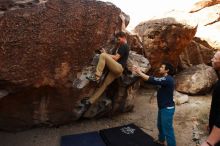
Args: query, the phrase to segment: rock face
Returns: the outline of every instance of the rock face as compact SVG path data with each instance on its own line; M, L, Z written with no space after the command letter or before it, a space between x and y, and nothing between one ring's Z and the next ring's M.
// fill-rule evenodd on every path
M14 8L16 4L15 3L13 0L0 0L0 11L1 13L0 14L3 13L3 12L8 10L12 8L13 6Z
M211 64L211 60L214 54L214 49L211 47L207 45L202 43L198 38L194 38L194 40L190 42L190 43L183 51L179 56L179 64L178 66L180 71L188 68L194 65L203 64Z
M193 18L194 16L198 22L199 25L197 34L195 35L200 38L207 41L212 47L216 49L220 49L220 42L218 38L220 37L220 1L218 0L201 0L200 2L196 3L193 7L190 12Z
M206 7L209 7L220 3L220 1L218 0L202 0L198 2L193 6L193 7L190 12L193 12L191 13L196 12Z
M190 42L193 38L196 32L196 25L189 25L175 19L171 17L167 17L167 18L156 19L147 21L136 26L135 30L141 37L143 41L145 55L150 61L151 66L152 64L152 69L154 70L160 65L161 61L167 61L171 62L174 66L175 67L177 67L178 63L178 57L183 50Z
M46 1L42 0L36 1L8 1L0 0L1 9L0 18L0 90L1 94L0 103L0 129L12 131L17 131L40 125L47 125L52 126L67 123L79 119L82 115L82 109L78 106L81 99L92 94L96 86L87 81L81 82L85 77L81 73L90 73L95 69L91 64L96 50L103 46L109 49L113 46L112 42L115 33L122 30L122 21L119 15L124 13L114 5L98 1L84 0L52 0ZM131 85L128 85L125 90L126 95L120 96L124 98L116 104L127 103L126 98L128 96L127 92ZM132 104L127 104L121 111L126 110L128 106L132 106ZM128 16L125 16L126 20L125 24L128 24Z
M208 93L213 85L217 80L218 78L216 73L212 67L202 64L194 66L193 66L181 72L177 75L175 76L176 86L176 90L180 92L193 95L204 94Z
M139 36L135 34L129 33L128 31L128 35L129 34L127 39L130 47L131 47L133 51L137 52L139 54L144 54L144 51L143 44Z
M54 87L67 86L68 75L76 76L77 71L80 71L87 64L91 61L94 50L108 43L107 41L111 39L116 31L121 30L121 21L119 17L121 11L113 5L109 5L102 2L79 0L72 1L70 0L52 0L45 3L40 3L31 8L14 10L5 12L0 21L0 42L1 50L0 55L1 63L0 65L1 79L25 86L30 86L39 87L48 85Z

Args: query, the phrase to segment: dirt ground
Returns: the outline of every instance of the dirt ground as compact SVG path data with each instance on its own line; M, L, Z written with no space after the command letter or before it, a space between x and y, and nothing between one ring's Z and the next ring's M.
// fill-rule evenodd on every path
M0 145L3 146L59 146L61 136L66 135L81 133L100 130L101 129L119 126L130 123L134 123L140 127L146 132L157 139L156 117L157 115L157 104L155 98L151 104L149 101L151 96L155 91L152 89L140 89L135 102L135 106L134 111L109 118L105 118L89 120L81 120L68 125L62 126L58 128L38 128L16 133L0 132ZM209 94L204 96L190 96L189 102L181 105L176 106L176 110L174 120L174 128L177 142L177 146L196 146L196 143L202 142L207 135L205 128L208 122L208 115L210 107L211 97Z

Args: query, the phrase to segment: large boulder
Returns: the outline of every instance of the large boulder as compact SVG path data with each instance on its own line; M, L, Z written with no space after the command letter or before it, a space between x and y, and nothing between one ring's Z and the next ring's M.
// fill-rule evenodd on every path
M140 23L139 25L135 27L135 32L139 34L141 37L143 42L145 55L149 60L152 66L152 70L154 71L160 65L161 61L167 61L171 62L174 66L175 67L177 67L178 63L178 58L180 54L186 46L190 43L194 36L196 32L197 28L197 24L189 21L186 22L187 18L185 17L179 16L180 19L174 18L172 13L166 16L166 17L158 19L155 19Z
M200 10L205 8L206 7L210 7L217 4L220 4L220 1L218 0L202 0L198 2L194 4L194 5L190 11L191 13L196 12Z
M202 39L207 41L212 47L216 49L220 49L220 42L218 38L220 37L220 1L218 0L201 0L200 2L196 3L193 7L190 12L192 17L196 18L195 21L197 21L199 25L198 30L196 34L196 36L201 38Z
M121 30L121 21L119 16L121 12L121 10L113 5L107 4L103 2L80 0L73 1L69 0L52 0L45 3L40 3L28 8L19 9L6 11L0 20L0 42L1 50L0 55L1 63L0 65L1 79L24 86L31 86L36 87L47 86L58 87L67 86L69 75L76 76L77 71L82 70L83 66L87 65L92 59L94 50L102 46L106 45L113 36L115 32Z
M35 126L44 125L48 125L52 126L71 122L82 117L83 110L80 106L80 100L85 97L91 95L96 86L85 80L85 74L93 72L95 66L90 64L94 57L94 52L101 47L106 47L109 51L113 46L114 34L122 30L122 24L126 26L129 21L128 16L124 16L126 19L122 21L120 16L125 14L113 4L99 1L83 0L28 0L10 1L10 4L2 0L0 1L1 11L0 15L0 103L0 129L12 131L21 130ZM128 96L127 88L129 91L133 79L129 77L130 80L126 85L125 91L122 99L116 103L121 104L127 103L126 98ZM126 112L127 107L133 105L127 104L129 106L123 106ZM115 89L119 89L118 84ZM114 92L118 94L119 90Z
M208 93L213 85L217 80L218 78L216 73L214 69L211 67L204 64L199 64L186 69L175 76L176 86L176 90L180 92L192 95L199 95Z

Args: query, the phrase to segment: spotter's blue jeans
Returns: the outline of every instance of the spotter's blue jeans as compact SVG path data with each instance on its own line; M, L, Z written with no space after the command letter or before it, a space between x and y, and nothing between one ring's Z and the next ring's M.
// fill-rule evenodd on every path
M173 118L175 110L175 107L166 107L168 108L159 109L158 114L157 125L159 132L159 136L158 134L159 140L159 141L164 142L166 139L167 143L167 146L176 146L176 142L175 137L173 125Z

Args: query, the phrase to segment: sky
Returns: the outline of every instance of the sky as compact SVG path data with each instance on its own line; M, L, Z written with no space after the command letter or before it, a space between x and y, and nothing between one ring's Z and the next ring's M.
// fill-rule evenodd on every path
M140 22L148 20L154 17L154 16L158 16L167 12L174 10L182 11L188 9L192 8L193 4L194 4L200 0L150 0L152 1L146 0L102 0L100 1L110 2L114 4L118 7L124 12L128 15L130 16L130 22L128 26L127 27L128 30L132 30L135 26L139 24Z

